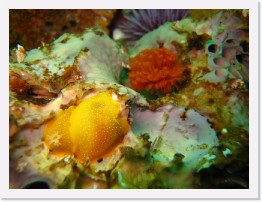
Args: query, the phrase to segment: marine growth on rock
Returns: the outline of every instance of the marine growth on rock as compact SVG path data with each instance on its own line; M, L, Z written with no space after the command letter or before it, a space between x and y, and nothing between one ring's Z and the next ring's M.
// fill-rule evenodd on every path
M9 142L10 188L15 189L46 187L44 188L83 189L92 188L129 189L230 188L249 188L249 159L248 155L249 143L249 59L248 10L200 10L196 11L188 10L156 9L154 10L116 10L115 18L109 27L110 33L106 33L98 26L88 28L81 33L65 33L52 42L43 41L42 46L28 51L20 44L16 44L16 49L10 50L9 74ZM112 10L106 19L111 19ZM120 38L114 37L120 32ZM100 18L106 13L102 12Z

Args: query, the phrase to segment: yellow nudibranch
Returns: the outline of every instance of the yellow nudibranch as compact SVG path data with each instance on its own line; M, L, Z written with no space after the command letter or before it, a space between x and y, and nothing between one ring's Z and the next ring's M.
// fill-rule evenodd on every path
M91 159L96 159L101 157L112 150L115 146L122 141L124 136L128 131L129 125L126 117L120 117L121 107L120 103L112 98L112 92L103 92L84 100L77 106L72 106L61 112L54 118L47 123L44 130L43 138L51 153L58 156L73 155L78 160L83 163L85 162L87 158Z

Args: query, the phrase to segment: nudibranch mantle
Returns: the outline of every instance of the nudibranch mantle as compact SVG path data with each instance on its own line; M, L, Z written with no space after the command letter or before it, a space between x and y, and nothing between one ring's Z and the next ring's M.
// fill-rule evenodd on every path
M111 94L110 92L103 92L84 100L77 106L72 106L58 114L57 116L46 124L43 137L47 146L48 146L51 153L59 155L72 155L81 162L85 162L87 158L92 159L98 158L110 151L123 139L124 135L128 132L129 126L127 119L121 116L121 106L115 98L115 94Z

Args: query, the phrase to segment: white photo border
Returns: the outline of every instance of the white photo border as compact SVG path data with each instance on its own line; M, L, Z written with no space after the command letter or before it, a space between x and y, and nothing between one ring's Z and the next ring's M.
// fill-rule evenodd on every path
M125 198L134 199L147 199L151 198L158 199L260 199L260 180L259 166L260 162L259 149L259 123L260 117L259 110L259 63L259 28L259 3L255 0L246 1L238 0L225 1L219 0L201 0L171 1L166 1L162 0L152 1L145 0L140 2L134 1L104 0L106 1L75 0L69 1L48 1L28 0L24 1L18 0L2 0L0 5L1 37L1 45L2 61L0 78L2 86L1 107L2 120L1 127L2 125L1 144L1 157L2 161L0 166L1 196L4 199L30 199L43 198L47 199L78 198L101 199L121 199ZM249 98L250 102L249 109L249 142L250 146L249 157L249 189L216 189L212 190L196 189L133 189L107 190L71 190L65 189L60 190L54 189L44 190L22 189L24 190L14 189L9 189L9 126L8 110L9 102L8 98L9 92L8 74L9 48L9 9L26 9L24 8L39 9L89 9L93 8L104 9L156 8L161 9L167 8L196 9L249 9L249 43L250 47L249 62L249 75L250 79L249 88Z

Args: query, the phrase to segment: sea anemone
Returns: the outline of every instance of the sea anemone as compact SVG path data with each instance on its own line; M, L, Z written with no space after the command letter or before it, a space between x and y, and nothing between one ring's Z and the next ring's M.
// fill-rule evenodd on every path
M183 9L143 9L139 10L131 10L129 14L124 15L123 19L122 20L117 27L123 32L125 36L124 37L127 41L131 43L137 40L143 36L145 34L157 28L166 22L171 22L185 18L187 15L187 10Z
M131 58L130 64L131 68L130 69L129 76L131 83L133 89L140 91L144 90L151 91L155 91L159 92L168 93L172 91L172 87L179 91L180 85L178 85L186 81L188 72L181 60L178 59L176 54L169 50L164 48L157 48L155 49L148 49L144 50L137 55L133 58Z

